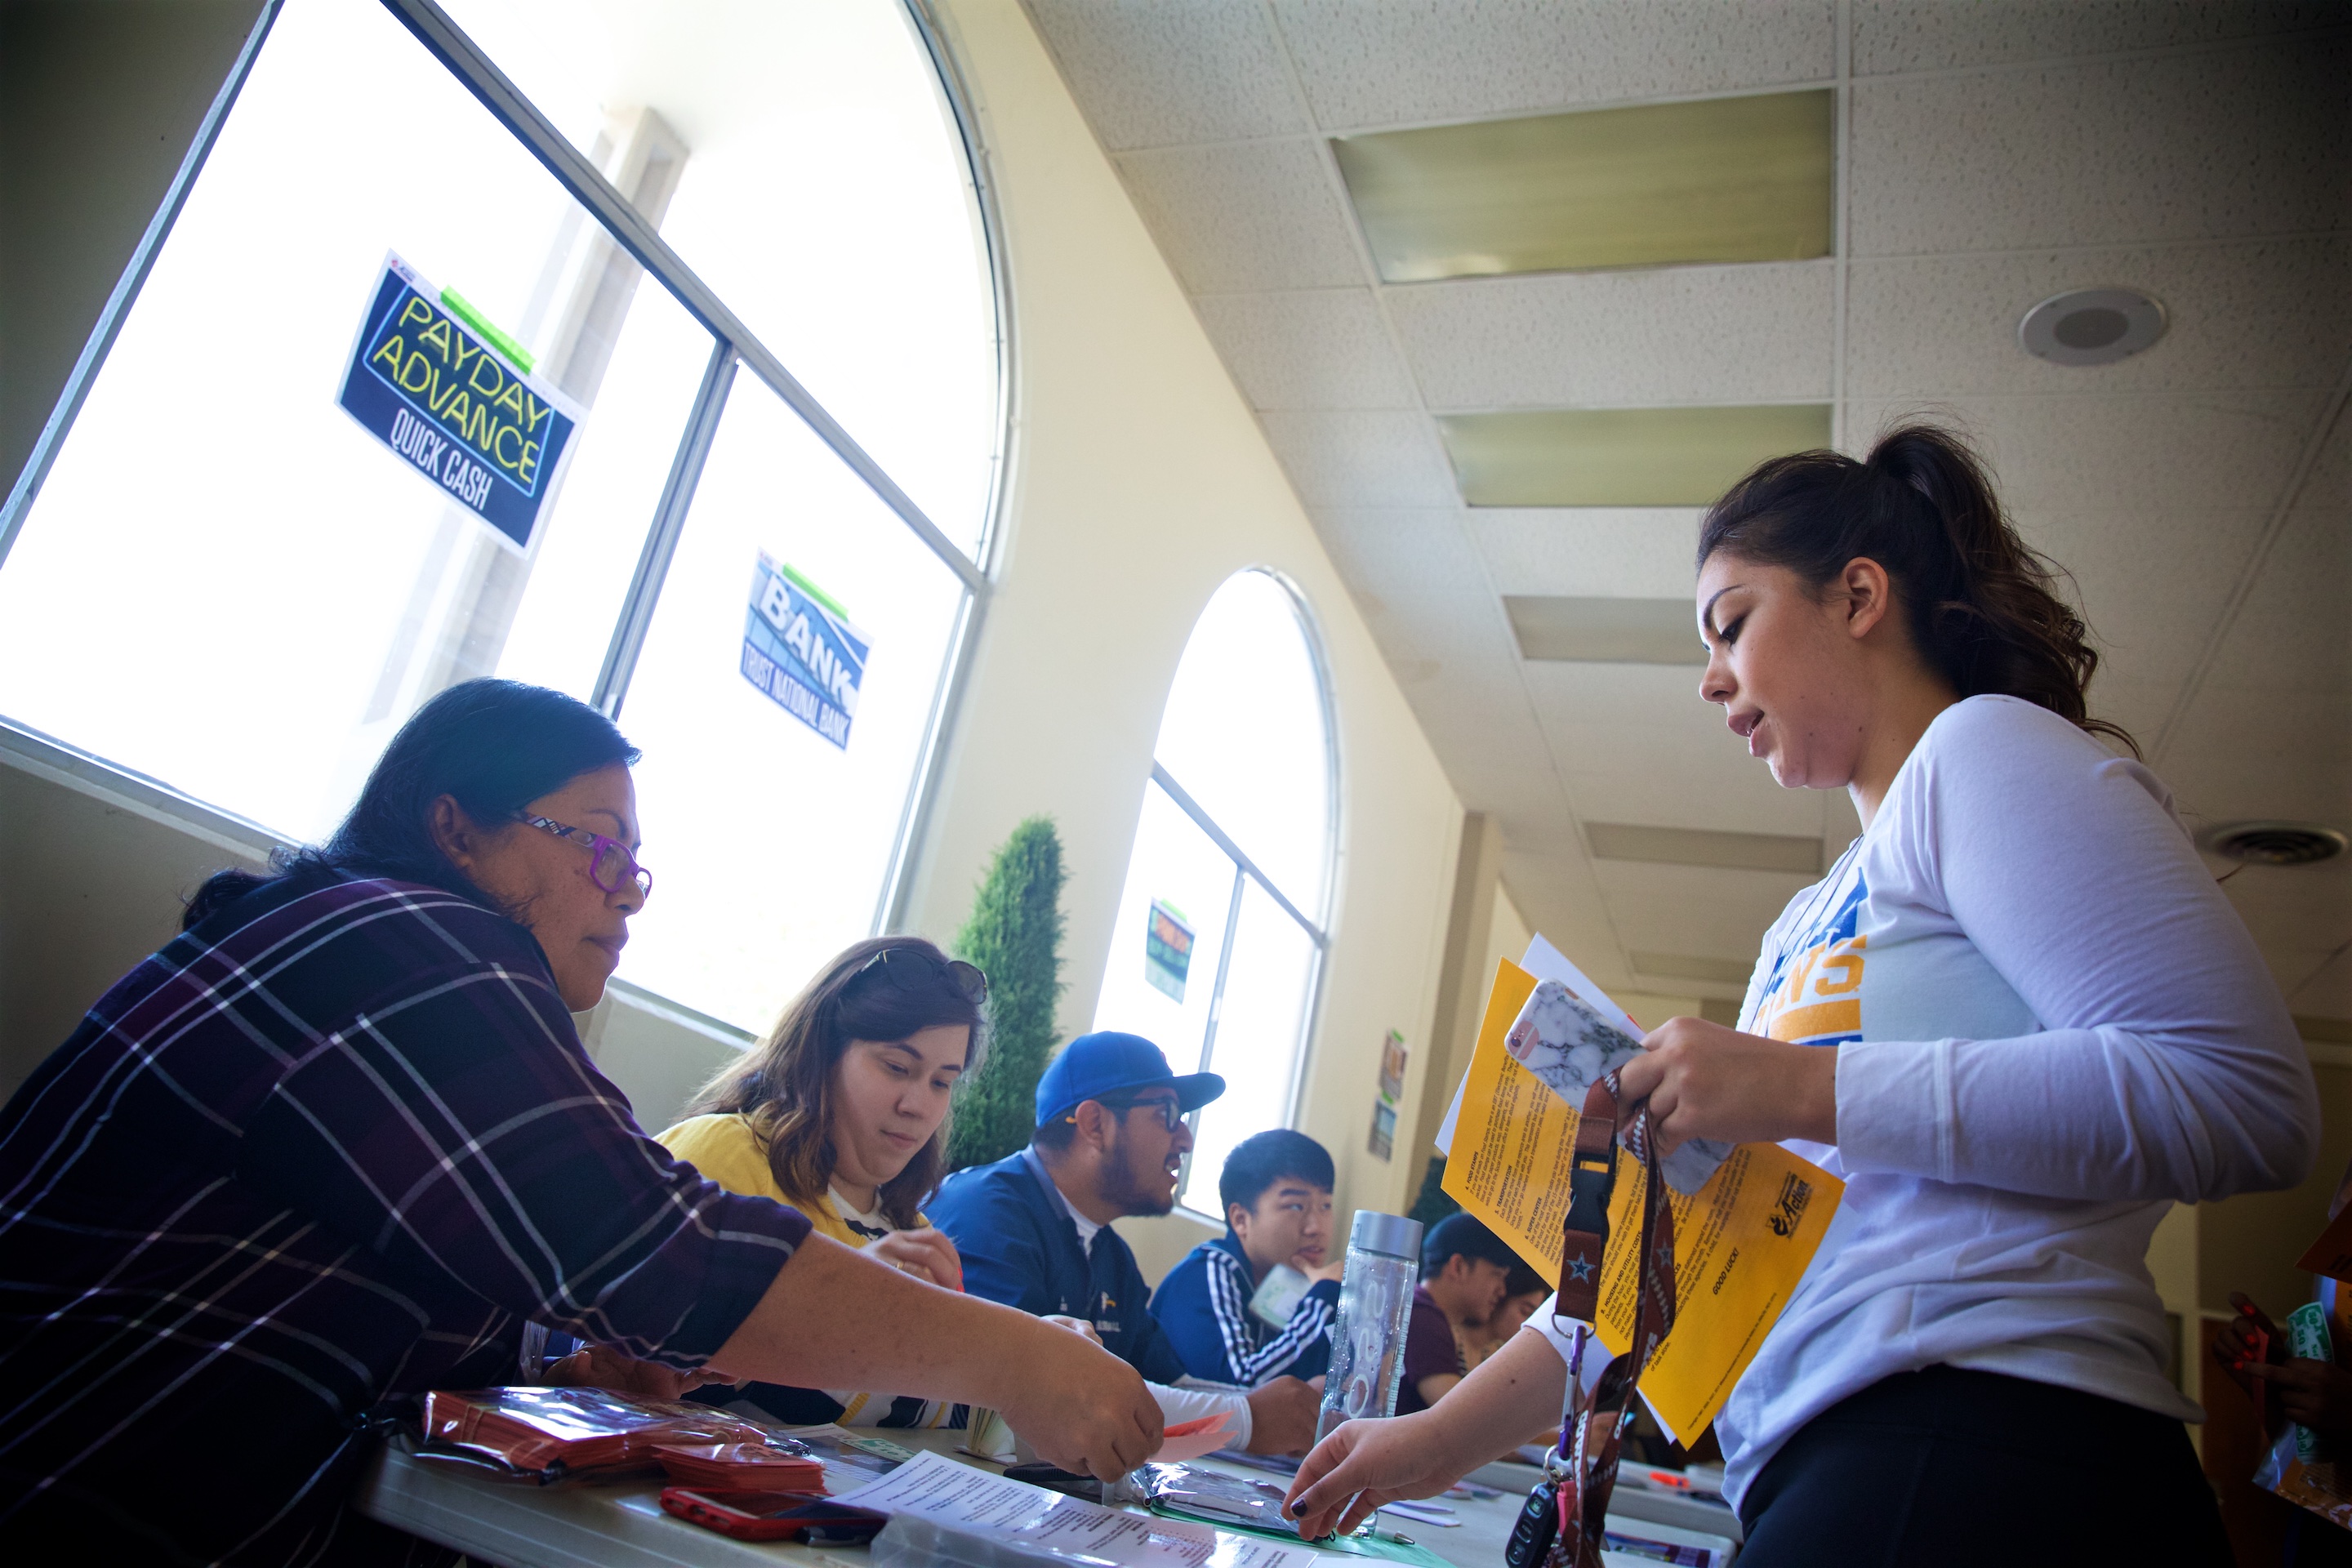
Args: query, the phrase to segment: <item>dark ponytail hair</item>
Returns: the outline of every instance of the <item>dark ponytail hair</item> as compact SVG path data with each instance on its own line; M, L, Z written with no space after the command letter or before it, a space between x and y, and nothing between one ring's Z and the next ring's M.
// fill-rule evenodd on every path
M496 824L583 773L638 760L640 754L604 715L565 693L505 679L479 679L451 686L426 701L398 731L374 766L351 811L324 847L276 852L268 876L235 869L215 873L189 899L182 923L186 931L259 886L289 879L322 884L346 877L383 878L435 886L494 908L435 845L428 827L429 808L447 794L478 823Z
M1962 697L2000 693L2031 701L2092 732L2111 736L2137 753L2138 746L2121 726L2088 716L2085 691L2099 661L2081 616L2054 591L2061 569L2026 544L2002 510L1983 461L1961 436L1916 421L1899 426L1880 437L1864 463L1824 449L1768 460L1746 476L1708 510L1701 524L1697 560L1701 566L1720 549L1761 565L1785 567L1815 590L1837 578L1852 560L1867 557L1885 568L1904 607L1914 647Z

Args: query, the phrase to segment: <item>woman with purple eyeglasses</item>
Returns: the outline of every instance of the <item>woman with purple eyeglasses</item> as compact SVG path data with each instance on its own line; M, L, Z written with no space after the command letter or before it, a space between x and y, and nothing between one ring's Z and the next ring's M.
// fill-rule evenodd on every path
M123 977L0 1112L0 1532L29 1558L46 1545L91 1560L265 1563L428 1562L455 1557L357 1515L344 1500L381 1430L415 1418L410 1398L425 1391L541 1381L596 1382L664 1398L714 1377L814 1387L837 1381L1003 1409L1056 1464L1111 1479L1158 1447L1162 1418L1137 1373L1081 1337L990 1301L939 1289L823 1237L792 1206L719 1188L651 1141L582 1047L571 1016L597 1004L653 881L640 865L630 745L603 715L561 692L479 679L441 692L402 727L328 844L279 857L270 875L220 872L190 900L181 936ZM593 1347L558 1361L543 1354L551 1331Z

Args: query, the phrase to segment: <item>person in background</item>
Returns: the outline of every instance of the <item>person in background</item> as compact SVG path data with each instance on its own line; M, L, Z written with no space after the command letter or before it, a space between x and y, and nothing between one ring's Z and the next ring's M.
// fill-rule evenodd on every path
M1625 1107L1646 1100L1662 1152L1694 1139L1778 1142L1844 1182L1831 1237L1760 1341L1714 1422L1743 1529L1742 1568L1830 1563L2219 1563L2231 1549L2183 1423L2200 1418L2166 1367L2173 1338L2144 1258L2170 1205L2297 1185L2314 1161L2321 1123L2311 1066L2277 984L2158 779L2087 703L2099 655L2058 576L2006 514L1982 461L1952 432L1913 422L1881 436L1864 459L1824 449L1772 458L1745 476L1700 521L1694 612L1706 661L1696 692L1783 787L1846 790L1863 834L1767 931L1738 1028L1685 1016L1654 1029L1619 1075ZM1289 1505L1314 1534L1395 1499L1428 1496L1559 1414L1581 1330L1545 1310L1430 1415L1342 1426L1303 1465Z
M1295 1131L1276 1129L1252 1135L1234 1147L1220 1173L1219 1194L1230 1226L1225 1237L1199 1245L1164 1278L1150 1301L1150 1310L1194 1377L1251 1388L1283 1374L1311 1380L1323 1374L1330 1356L1329 1327L1336 1313L1342 1259L1329 1257L1335 1170L1330 1155L1318 1142ZM1303 1278L1304 1295L1288 1302L1288 1317L1277 1324L1253 1309L1253 1299L1276 1266L1286 1266Z
M1429 1408L1471 1370L1461 1342L1483 1329L1501 1307L1518 1258L1490 1228L1466 1212L1450 1215L1430 1229L1424 1239L1419 1284L1414 1291L1395 1413L1402 1415Z
M2333 1446L2322 1458L2336 1478L2352 1474L2352 1303L2344 1282L2324 1274L2315 1277L2315 1299L2325 1312L2334 1360L2293 1356L2287 1331L2245 1293L2232 1291L2228 1298L2236 1314L2215 1334L2212 1354L2268 1420L2264 1440L2276 1442L2282 1423L2291 1422L2314 1431ZM2287 1561L2315 1565L2352 1562L2352 1539L2332 1523L2299 1507L2292 1516L2286 1542ZM2352 1199L2352 1168L2347 1168L2328 1205L2332 1223ZM2285 1493L2291 1489L2258 1476L2256 1483ZM2263 1353L2257 1355L2257 1332L2266 1341Z
M551 1330L595 1346L551 1371L668 1398L706 1377L846 1382L994 1405L1034 1425L1049 1458L1109 1479L1156 1450L1162 1423L1139 1378L1093 1345L990 1303L936 1290L817 1235L793 1208L723 1191L653 1143L581 1046L572 1017L596 1005L653 881L641 864L630 745L604 715L562 692L486 679L443 690L401 726L325 847L280 855L271 875L222 871L190 900L181 934L110 990L0 1112L0 1530L26 1561L358 1563L453 1558L346 1508L382 1424L415 1419L404 1395L545 1380Z
M982 972L917 937L887 937L860 942L835 957L790 1005L764 1040L729 1065L690 1102L686 1119L658 1135L659 1142L724 1188L791 1205L809 1217L816 1232L947 1290L962 1289L961 1265L952 1242L917 1210L943 1171L949 1113L955 1083L980 1063L987 983ZM914 1427L961 1426L966 1406L916 1396L753 1384L739 1395L786 1424Z
M1109 1225L1116 1218L1169 1214L1182 1157L1193 1145L1184 1114L1222 1095L1224 1080L1212 1073L1175 1077L1157 1046L1137 1036L1105 1031L1075 1039L1049 1063L1035 1090L1036 1125L1030 1145L1002 1161L956 1173L930 1203L930 1218L959 1248L967 1291L1034 1314L1075 1320L1147 1379L1170 1425L1208 1414L1228 1414L1249 1429L1239 1445L1264 1454L1297 1451L1312 1441L1318 1403L1315 1389L1297 1378L1279 1377L1245 1395L1174 1386L1190 1376L1182 1358L1148 1308L1149 1289L1130 1247Z
M1458 1335L1467 1366L1474 1370L1507 1344L1550 1294L1551 1288L1540 1273L1515 1255L1501 1303L1486 1323L1468 1329Z

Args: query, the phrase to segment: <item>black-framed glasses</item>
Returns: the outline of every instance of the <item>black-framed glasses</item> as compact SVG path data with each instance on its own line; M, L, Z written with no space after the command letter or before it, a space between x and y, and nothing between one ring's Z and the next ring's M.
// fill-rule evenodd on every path
M949 979L975 1006L986 1004L990 987L985 973L977 966L964 960L942 960L918 947L887 947L874 954L856 972L858 976L878 967L902 987L919 984L922 979L943 972ZM892 970L888 964L894 957L901 961L898 969ZM915 965L922 966L923 973L919 976Z
M641 898L649 897L653 880L651 873L641 866L626 846L609 837L548 819L518 815L516 821L588 847L592 855L590 872L592 881L608 895L622 892L625 881L634 881Z
M1168 1132L1173 1134L1182 1123L1183 1113L1175 1097L1155 1098L1103 1100L1099 1103L1122 1114L1134 1109L1146 1109L1156 1113Z

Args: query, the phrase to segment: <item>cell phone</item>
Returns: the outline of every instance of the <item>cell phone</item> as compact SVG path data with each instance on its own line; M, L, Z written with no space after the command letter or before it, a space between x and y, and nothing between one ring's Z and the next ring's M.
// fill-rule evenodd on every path
M700 1490L674 1485L660 1492L660 1507L671 1515L738 1540L759 1542L802 1540L813 1545L846 1545L868 1543L889 1521L888 1514L839 1502L819 1494Z

